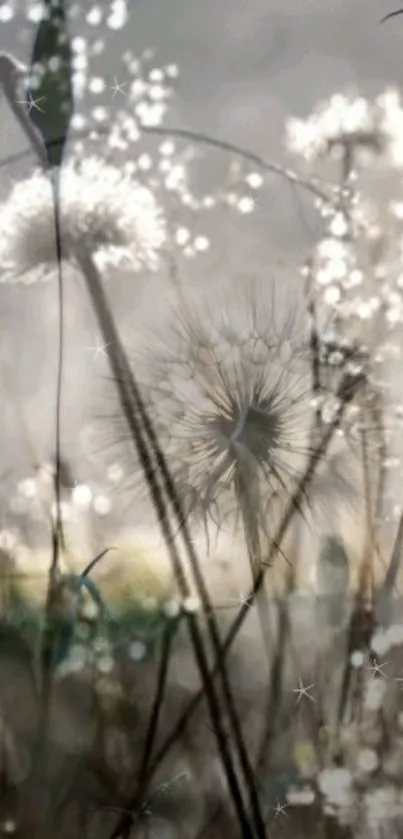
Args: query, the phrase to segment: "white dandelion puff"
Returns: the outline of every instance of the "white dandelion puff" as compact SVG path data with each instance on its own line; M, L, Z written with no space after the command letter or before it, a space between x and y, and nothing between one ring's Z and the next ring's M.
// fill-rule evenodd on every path
M62 251L64 259L74 264L75 250L83 246L90 252L99 266L126 265L137 271L142 269L157 270L160 253L166 239L165 220L161 209L151 191L137 183L126 173L94 156L80 161L67 163L62 171L60 200ZM38 280L48 280L54 275L56 259L55 218L51 183L46 173L38 171L29 178L14 185L9 198L0 206L0 281L33 283Z
M289 150L310 162L329 154L339 157L343 148L355 148L364 163L368 158L368 154L374 156L389 156L391 162L398 166L402 165L403 110L399 91L389 88L372 102L354 93L343 94L337 93L319 104L306 120L293 117L286 122L286 141Z
M175 319L161 355L154 348L145 379L144 389L157 430L186 511L207 523L208 517L219 525L228 519L242 522L251 556L257 557L260 550L258 532L266 534L271 520L268 510L288 502L306 465L310 447L310 432L312 416L309 366L304 365L297 341L290 351L290 325L286 324L279 336L273 328L273 310L270 314L264 305L265 297L256 300L253 293L244 297L238 313L223 302L213 314L208 305L197 310L187 307Z

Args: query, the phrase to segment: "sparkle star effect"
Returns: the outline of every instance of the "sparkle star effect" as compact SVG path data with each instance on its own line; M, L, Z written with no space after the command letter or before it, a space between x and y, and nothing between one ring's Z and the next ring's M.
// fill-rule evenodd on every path
M315 699L309 693L310 690L315 687L315 682L305 688L300 677L299 682L299 688L291 690L293 692L298 694L297 705L300 701L303 695L305 696L313 702L315 702Z
M85 349L94 352L94 360L96 360L101 354L105 357L107 357L105 350L111 345L111 342L104 344L100 344L99 338L97 338L95 347L85 347Z
M42 101L44 98L43 96L36 99L33 98L31 93L28 94L28 99L22 100L17 100L17 104L22 104L27 106L27 111L29 115L33 108L43 113L42 109L39 107L38 102Z
M280 805L279 801L277 801L276 807L272 809L274 809L275 815L274 817L277 818L280 814L284 815L288 817L288 814L285 812L287 805Z
M387 677L385 673L383 673L383 668L387 666L388 662L386 662L382 664L375 664L371 666L368 666L367 669L371 670L372 677L379 675L386 679L387 679Z
M239 597L235 599L235 598L230 601L230 605L232 608L232 604L243 607L248 607L252 604L253 600L253 596L252 595L244 594L240 591L239 596Z
M112 92L113 90L112 98L115 98L116 93L121 93L123 96L127 95L123 88L128 83L126 82L118 83L118 82L115 76L114 79L114 83L111 87Z

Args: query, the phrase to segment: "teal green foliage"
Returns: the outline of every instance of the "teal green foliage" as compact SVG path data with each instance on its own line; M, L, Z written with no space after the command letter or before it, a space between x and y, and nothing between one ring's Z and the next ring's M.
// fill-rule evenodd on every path
M77 625L80 619L80 607L84 591L88 592L97 610L97 618L96 625L98 631L107 632L109 626L113 620L101 596L97 587L91 578L85 575L65 574L60 579L60 583L71 584L72 598L71 604L64 614L56 619L54 627L56 636L53 640L54 648L52 659L53 667L58 667L68 655L70 648L75 636Z
M43 139L50 167L60 165L74 106L71 74L72 62L72 52L67 23L64 0L44 0L45 11L37 30L31 61L30 76L31 87L28 92L37 103L37 107L32 107L29 115ZM33 83L34 78L39 80L39 85Z

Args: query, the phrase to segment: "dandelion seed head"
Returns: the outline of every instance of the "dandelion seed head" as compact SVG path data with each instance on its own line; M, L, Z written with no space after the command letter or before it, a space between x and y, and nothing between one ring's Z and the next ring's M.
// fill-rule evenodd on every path
M294 343L287 324L279 333L268 325L263 297L261 308L252 294L243 296L239 307L218 304L214 314L206 301L199 309L188 307L174 319L161 353L155 352L150 360L145 387L160 438L186 509L198 516L207 514L222 520L238 509L248 496L253 499L259 521L264 522L270 503L285 501L305 465L308 451L308 430L311 418L309 364L303 373L298 360L298 343Z
M115 166L104 163L95 156L80 161L66 163L61 180L61 221L63 257L74 263L74 249L83 245L106 265L126 264L137 271L144 267L153 270L157 269L161 249L165 241L166 233L164 217L153 194ZM54 275L56 262L55 228L53 198L50 181L45 173L36 172L30 178L15 185L9 197L0 207L0 262L2 269L0 280L13 282L22 281L27 283L49 279Z

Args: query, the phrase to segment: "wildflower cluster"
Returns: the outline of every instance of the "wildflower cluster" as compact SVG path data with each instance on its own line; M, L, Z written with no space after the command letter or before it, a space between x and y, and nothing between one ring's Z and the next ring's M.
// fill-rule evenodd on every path
M297 138L305 132L313 135L321 154L330 159L333 145L338 148L339 178L333 186L332 202L317 201L317 208L323 220L323 236L314 251L311 270L318 299L323 307L325 321L333 309L340 326L341 337L352 337L365 344L375 340L379 356L382 351L382 344L397 336L392 332L401 322L402 313L401 290L402 257L401 236L401 202L399 194L383 199L374 196L365 174L372 161L360 156L360 149L363 141L372 148L375 164L385 159L385 165L398 172L401 162L396 157L396 149L401 150L401 135L403 123L403 113L398 92L391 90L371 102L361 97L355 99L340 95L334 96L305 121L290 119L287 125L288 148L303 160L314 160L316 156L308 142L297 142ZM393 144L387 144L386 137L393 138Z
M400 365L401 353L403 306L402 286L403 264L401 217L401 136L403 121L403 112L399 93L391 88L372 102L362 97L336 95L316 109L306 121L290 119L287 126L288 149L303 161L315 164L319 158L336 161L329 199L318 199L315 204L323 222L323 234L302 271L315 301L321 348L331 343L340 362L341 369L345 368L347 346L351 363L353 347L355 355L354 365L362 368L372 395L382 406L385 451L382 456L387 470L394 462L394 471L400 467L397 438L399 431L399 409L391 385ZM383 180L389 171L394 173L393 188L383 186ZM368 175L372 166L372 180Z
M401 167L402 163L403 113L399 91L391 87L371 102L361 95L337 93L317 106L308 119L289 118L287 122L287 144L290 150L310 163L330 155L333 159L341 161L347 149L352 151L358 164L371 162L384 155L388 160L389 165Z

